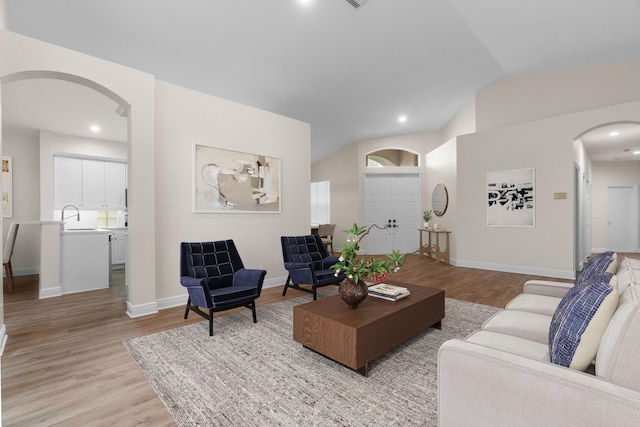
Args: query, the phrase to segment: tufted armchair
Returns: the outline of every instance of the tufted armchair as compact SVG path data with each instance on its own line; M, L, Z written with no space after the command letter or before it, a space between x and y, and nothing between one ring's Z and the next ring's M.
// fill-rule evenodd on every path
M337 263L339 257L329 256L328 252L319 235L308 235L304 236L282 236L281 241L284 265L289 274L283 292L283 297L289 287L313 294L313 300L317 299L316 288L334 284L337 285L347 277L343 273L336 277L334 276L335 271L329 267ZM302 285L311 285L311 289L303 288L299 286Z
M253 269L245 269L233 240L208 242L181 243L180 280L181 285L186 287L189 295L184 317L186 320L190 310L209 320L209 335L213 336L213 313L242 306L252 309L253 323L257 323L255 301L260 295L266 271ZM209 310L208 314L200 309L201 307Z

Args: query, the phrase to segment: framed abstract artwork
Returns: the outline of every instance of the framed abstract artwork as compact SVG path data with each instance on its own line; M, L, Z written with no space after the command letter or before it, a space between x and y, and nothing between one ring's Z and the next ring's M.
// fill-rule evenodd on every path
M487 225L503 227L535 227L535 168L527 168L519 169L487 172Z
M9 218L13 217L13 205L12 184L13 172L12 161L12 157L2 156L2 218Z
M197 213L281 213L281 208L281 162L279 158L264 155L247 153L198 144L194 144L193 199L193 210Z

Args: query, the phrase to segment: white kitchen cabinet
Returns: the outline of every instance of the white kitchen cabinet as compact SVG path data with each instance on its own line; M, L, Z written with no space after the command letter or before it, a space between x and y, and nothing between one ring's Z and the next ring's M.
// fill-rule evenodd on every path
M117 231L112 234L111 239L111 260L112 268L116 266L123 266L126 262L127 258L127 254L128 234L126 231Z
M55 156L54 161L54 202L55 208L60 209L66 205L71 204L83 209L105 210L126 210L125 194L127 185L126 163L93 159L85 159L59 156Z
M104 175L105 179L104 192L104 199L105 205L112 209L126 209L126 204L125 195L127 184L126 163L118 162L104 162Z
M67 205L73 205L79 207L82 203L82 161L78 158L73 158L56 156L54 159L54 200L55 208L60 209Z
M105 161L82 159L82 207L89 209L104 209L105 205Z

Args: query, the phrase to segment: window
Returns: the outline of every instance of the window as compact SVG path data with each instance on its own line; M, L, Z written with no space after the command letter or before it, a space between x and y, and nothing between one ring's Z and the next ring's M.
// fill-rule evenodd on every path
M412 167L419 166L419 158L418 154L406 150L389 148L380 150L367 154L366 159L366 166L371 167L386 167L393 166Z
M330 181L323 181L319 182L311 182L311 224L314 225L330 223Z
M118 211L114 210L101 210L97 212L97 227L101 228L102 227L111 227L118 226Z

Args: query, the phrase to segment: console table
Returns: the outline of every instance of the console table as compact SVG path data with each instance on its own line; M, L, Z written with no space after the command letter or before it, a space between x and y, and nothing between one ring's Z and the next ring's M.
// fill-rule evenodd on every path
M420 256L426 255L435 258L436 262L443 261L447 263L450 263L449 239L450 231L441 230L441 229L436 230L432 228L419 228L420 236ZM440 243L440 235L444 235L446 247L443 250ZM428 233L428 236L426 244L424 243L423 234Z

